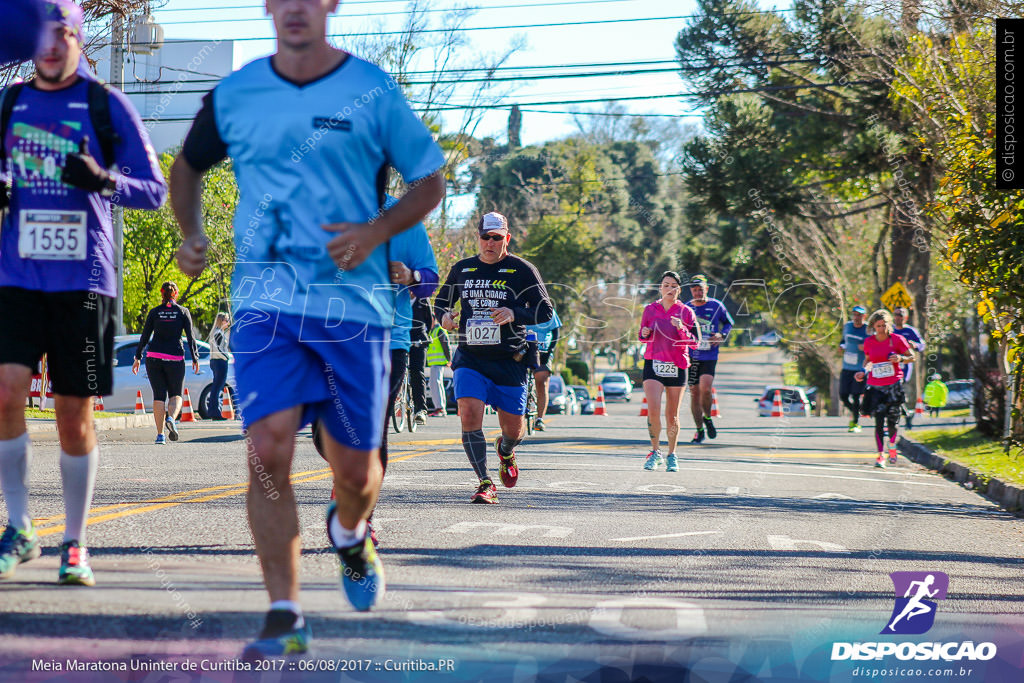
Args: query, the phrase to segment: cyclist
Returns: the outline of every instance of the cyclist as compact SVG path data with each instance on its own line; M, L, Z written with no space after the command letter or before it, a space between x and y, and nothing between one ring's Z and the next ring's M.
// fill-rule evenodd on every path
M0 94L1 108L11 114L0 130L0 176L10 169L0 193L0 313L7 322L0 331L0 482L9 522L0 540L0 578L11 578L18 564L40 556L40 545L28 509L28 478L32 447L26 431L24 412L32 375L45 353L53 382L65 516L58 582L93 586L95 581L86 550L86 520L92 498L99 454L92 413L93 397L112 393L116 287L110 202L131 208L155 209L163 203L167 189L146 132L134 107L120 91L104 88L78 73L83 41L82 9L67 0L45 2L46 21L42 44L34 59L36 76L26 83L9 87ZM102 95L104 132L117 134L107 139L94 124L93 93ZM105 151L104 139L117 141Z
M909 318L909 310L905 307L896 307L892 314L894 327L893 332L907 340L913 350L923 354L926 345L919 331L914 327L905 323ZM910 362L903 365L903 385L909 385L913 374L914 363ZM914 415L913 410L904 405L902 409L907 429L912 429L912 422ZM916 392L912 392L911 401L916 396Z
M233 278L232 344L237 392L246 435L250 482L247 502L250 524L271 603L263 632L242 653L249 660L306 652L311 634L298 603L299 526L296 502L290 479L296 431L319 418L324 452L333 470L336 499L327 505L327 533L338 556L341 588L355 610L370 610L385 591L383 571L365 524L380 489L379 449L387 392L389 336L394 310L386 242L422 220L444 195L443 155L425 126L408 105L395 81L374 65L332 47L326 39L328 15L336 9L337 0L267 0L266 7L274 25L278 49L272 56L255 60L222 80L206 97L171 171L173 206L184 238L177 263L188 276L197 277L206 266L209 241L203 231L200 199L203 173L230 155L240 190L235 220L236 263ZM410 186L396 205L383 212L383 169L390 163Z
M893 318L887 310L881 309L869 316L868 327L874 332L864 340L865 368L856 374L856 381L867 381L867 387L862 408L865 413L875 416L875 435L877 448L876 467L883 468L887 465L884 453L884 433L887 425L889 438L888 453L888 463L894 465L897 461L897 450L895 444L897 436L897 426L904 398L901 363L912 362L914 354L906 340L901 336L893 333Z
M447 398L443 381L445 368L451 366L452 354L448 333L437 322L435 318L431 315L432 328L429 334L430 341L426 353L426 364L430 371L429 388L434 409L428 415L432 417L444 417L447 413Z
M163 429L165 424L171 441L177 441L179 437L176 421L181 409L185 370L184 351L181 340L182 333L186 334L191 354L193 371L199 375L198 348L194 337L191 317L188 309L177 303L179 291L175 282L167 281L161 285L162 303L149 311L136 351L132 369L133 374L138 374L143 351L146 350L146 370L153 394L153 414L157 429L156 444L161 445L166 443Z
M208 395L205 410L210 419L218 420L225 419L221 416L219 404L221 392L225 386L230 356L229 346L230 332L230 317L228 313L220 312L216 315L215 321L208 338L208 342L210 346L210 366L213 377L211 389Z
M707 296L709 289L707 277L698 273L690 279L689 286L692 298L688 305L695 313L701 329L701 338L696 347L689 353L691 361L687 383L691 388L691 412L696 428L696 433L690 444L699 444L704 441L706 432L707 437L713 439L717 437L717 431L711 417L713 384L719 353L719 345L729 334L733 326L733 320L722 302Z
M414 299L412 310L412 323L410 333L410 346L408 356L408 375L412 404L412 411L417 424L425 424L427 419L426 400L427 381L426 368L426 356L427 348L430 342L429 333L433 318L432 307L428 298Z
M866 310L863 306L857 305L852 308L852 320L846 323L843 329L843 339L838 346L843 350L841 371L839 385L839 394L841 402L853 414L848 428L848 432L861 432L859 421L861 411L861 399L865 389L865 383L856 381L855 374L863 370L864 360L863 344L868 332L868 328L864 321Z
M507 217L493 211L482 216L478 224L480 254L454 263L434 302L435 315L447 331L459 331L460 341L453 361L455 394L462 426L462 443L480 483L470 502L486 504L497 504L496 488L487 470L487 442L482 430L485 403L496 407L502 434L494 443L500 462L499 473L504 487L515 487L519 473L514 450L523 438L527 405L527 369L523 362L526 351L526 326L546 322L552 318L553 311L546 289L535 267L527 261L508 252L510 235ZM454 309L458 301L462 313L456 316Z
M665 461L667 472L678 472L676 449L679 432L679 410L690 364L689 352L701 341L701 332L694 310L678 301L682 285L679 274L667 270L662 277L660 285L661 298L648 304L643 311L638 340L646 346L644 357L643 386L648 406L648 426L652 449L645 459L644 469L653 471L662 461L660 447L660 416L662 393L665 393L665 428L668 451Z
M548 384L551 374L549 365L552 354L560 336L561 323L556 312L553 310L551 320L545 323L527 326L527 331L533 331L537 336L537 348L539 356L539 365L534 371L534 377L536 389L537 411L537 416L534 422L534 430L544 432L546 428L543 420L548 406Z

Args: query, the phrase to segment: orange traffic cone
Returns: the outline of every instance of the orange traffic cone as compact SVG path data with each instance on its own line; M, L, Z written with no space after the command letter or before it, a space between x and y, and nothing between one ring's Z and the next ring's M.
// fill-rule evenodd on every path
M603 388L599 386L597 394L595 410L593 414L597 416L597 415L606 416L607 414L605 407L605 399L603 391Z
M179 418L179 422L196 422L197 418L194 412L187 387L184 391L182 409Z
M712 403L710 417L715 418L720 418L721 416L717 400L717 395L716 391L712 386Z
M103 399L102 396L96 396L94 403L94 411L96 412L103 411L104 409Z
M137 395L134 412L136 414L146 414L141 389L137 390Z
M234 419L235 416L228 388L225 386L222 392L222 398L221 417L224 419Z
M784 413L782 405L781 396L780 390L775 390L774 395L772 408L771 417L784 417Z
M648 407L648 403L645 395L641 405L639 416L649 416Z
M925 412L925 408L924 404L923 399L920 395L917 400L915 411L915 416L923 416Z

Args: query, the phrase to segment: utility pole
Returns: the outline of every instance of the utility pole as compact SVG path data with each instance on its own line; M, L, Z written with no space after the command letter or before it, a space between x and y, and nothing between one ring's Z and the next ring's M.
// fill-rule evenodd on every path
M125 333L124 320L124 221L123 208L115 202L111 208L115 256L116 305L116 316L115 333L121 335ZM125 29L123 16L115 12L111 17L111 35L110 70L109 83L122 92L124 88L124 45Z

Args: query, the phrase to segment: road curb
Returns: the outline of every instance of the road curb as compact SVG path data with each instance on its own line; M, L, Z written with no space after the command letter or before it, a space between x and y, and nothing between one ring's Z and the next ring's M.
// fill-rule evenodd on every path
M130 414L122 416L94 419L95 430L100 431L135 428L152 425L152 414ZM45 420L33 421L29 420L26 431L31 434L52 432L56 435L56 424L54 420Z
M1024 517L1024 488L986 476L934 452L925 446L900 436L898 446L905 457L965 486L987 498L1018 517Z

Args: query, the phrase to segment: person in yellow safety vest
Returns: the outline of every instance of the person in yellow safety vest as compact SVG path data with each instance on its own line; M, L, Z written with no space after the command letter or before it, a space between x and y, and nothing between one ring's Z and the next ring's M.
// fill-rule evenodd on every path
M429 413L429 417L443 417L447 414L446 409L446 395L443 383L443 377L444 369L450 365L452 356L449 337L446 331L433 319L434 326L429 333L429 342L426 352L426 364L430 371L429 388L434 410Z
M931 380L926 386L924 390L924 400L928 408L930 417L938 417L941 408L946 406L948 398L948 387L941 380L941 375L937 373L931 376Z

